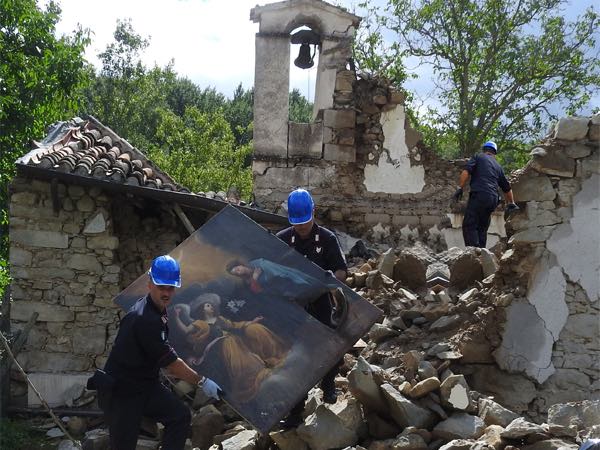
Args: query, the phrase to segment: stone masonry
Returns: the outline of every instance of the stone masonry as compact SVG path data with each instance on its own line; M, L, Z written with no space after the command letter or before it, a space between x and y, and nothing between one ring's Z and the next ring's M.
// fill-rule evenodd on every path
M143 201L107 194L96 188L57 184L56 189L60 208L54 213L50 182L16 177L10 185L10 255L13 303L10 315L16 329L23 325L35 310L40 315L29 336L25 349L17 357L27 372L64 373L88 372L103 366L115 336L119 319L122 313L112 301L113 297L146 270L155 255L171 251L187 234L174 215L157 207L147 208Z
M350 65L353 34L361 19L339 8L318 0L299 0L292 2L280 2L254 8L250 18L261 25L256 36L256 54L253 175L255 197L260 206L270 211L285 213L287 194L295 187L310 189L317 205L317 215L320 220L338 230L393 245L420 240L439 250L454 246L462 246L461 224L463 203L454 212L449 200L464 161L451 162L440 159L422 143L420 134L410 127L404 108L404 93L394 90L384 80L358 75ZM303 24L321 36L312 123L288 123L290 32ZM489 242L491 247L505 235L502 216L499 212L492 223Z

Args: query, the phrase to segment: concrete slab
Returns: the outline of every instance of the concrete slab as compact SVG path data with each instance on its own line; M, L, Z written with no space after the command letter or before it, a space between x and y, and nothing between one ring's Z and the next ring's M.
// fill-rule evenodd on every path
M46 401L50 407L65 405L67 398L67 393L77 387L85 387L88 379L93 373L79 373L75 374L59 373L45 373L37 372L28 374L30 380ZM28 407L37 407L42 404L33 390L29 387L28 392Z

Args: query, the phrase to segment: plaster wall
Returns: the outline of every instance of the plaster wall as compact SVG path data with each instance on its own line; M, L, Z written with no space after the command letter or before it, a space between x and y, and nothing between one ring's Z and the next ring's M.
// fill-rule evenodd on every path
M600 398L600 287L600 239L598 231L600 220L600 116L562 118L555 128L532 152L532 159L513 181L515 196L523 209L508 221L509 247L501 259L498 273L503 276L503 293L514 287L515 298L506 308L501 343L494 355L499 366L509 372L522 373L535 382L536 392L529 406L531 415L545 414L549 406L555 403Z
M289 89L289 68L290 46L288 37L261 36L256 35L256 51L254 113L255 118L253 135L254 153L265 155L287 155L289 103L288 93Z
M319 54L319 59L315 87L315 94L313 106L313 120L315 120L319 111L333 108L333 93L335 89L338 67L337 61L333 60L332 54L339 43L325 39L322 44Z
M34 312L39 312L39 317L17 359L24 369L35 377L37 386L46 399L62 403L69 388L97 368L102 368L117 332L119 320L123 313L113 302L113 297L148 268L152 257L171 251L187 234L173 214L161 209L159 204L148 205L141 201L105 194L101 189L61 184L56 185L56 204L52 198L50 183L18 177L11 182L9 211L10 235L11 293L14 300L11 309L11 325L14 331L22 328ZM35 407L37 397L29 395L30 404ZM12 392L28 392L25 386Z
M385 139L384 148L385 152L381 155L377 164L366 164L364 172L364 184L368 192L375 192L395 194L417 193L422 191L425 186L425 171L423 165L411 163L409 151L406 143L405 128L406 117L404 107L399 106L389 111L382 112L381 123Z
M259 33L288 33L302 25L309 25L317 29L321 35L341 36L345 35L350 27L358 25L359 18L340 9L322 2L307 0L298 0L291 2L282 2L272 5L258 6L251 10L251 19L260 23L259 28Z

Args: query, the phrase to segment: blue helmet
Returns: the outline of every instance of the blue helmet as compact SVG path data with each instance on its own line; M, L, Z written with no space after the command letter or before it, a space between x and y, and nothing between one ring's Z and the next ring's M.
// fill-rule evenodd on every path
M289 194L288 199L288 219L291 225L300 225L311 221L313 217L314 202L309 192L303 189L296 189Z
M148 273L152 281L156 285L173 286L177 288L181 286L180 264L173 258L167 255L163 255L155 258L152 263L151 268Z
M484 143L483 148L484 150L487 149L494 152L495 153L497 153L497 144L493 141L488 141Z

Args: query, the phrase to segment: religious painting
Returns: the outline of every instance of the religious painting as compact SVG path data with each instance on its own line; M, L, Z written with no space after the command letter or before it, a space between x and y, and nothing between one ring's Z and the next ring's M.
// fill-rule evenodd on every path
M325 374L381 316L381 311L353 291L232 206L228 206L213 217L170 253L181 265L182 287L178 289L168 309L170 341L181 358L200 373L212 379L222 387L224 400L261 432L268 432ZM343 305L344 314L335 319L335 329L323 324L306 312L305 306L323 295L329 295L332 302ZM148 275L142 275L114 299L125 310L147 293Z

